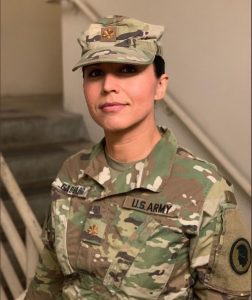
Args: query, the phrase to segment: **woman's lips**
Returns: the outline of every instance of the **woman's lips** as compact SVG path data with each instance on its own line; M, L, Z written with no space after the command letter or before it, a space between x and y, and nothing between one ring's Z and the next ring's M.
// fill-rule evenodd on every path
M122 110L126 105L127 107L127 104L123 103L115 102L111 102L113 103L105 103L99 106L100 109L105 112L114 112Z

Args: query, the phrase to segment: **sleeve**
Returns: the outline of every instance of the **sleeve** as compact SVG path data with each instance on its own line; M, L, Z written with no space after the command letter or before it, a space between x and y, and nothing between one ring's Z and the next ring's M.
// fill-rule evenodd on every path
M35 275L30 284L26 295L24 300L39 300L62 299L61 294L63 283L63 275L60 268L54 248L54 229L52 225L51 213L49 211L48 215L44 223L42 235L42 239L44 244L44 248L39 258L39 262L36 271Z
M224 179L220 181L216 182L210 190L206 198L203 208L200 228L197 236L191 240L190 249L190 254L191 272L194 284L193 287L193 299L249 299L251 284L251 248L247 231L242 222L237 206L232 187L228 185Z

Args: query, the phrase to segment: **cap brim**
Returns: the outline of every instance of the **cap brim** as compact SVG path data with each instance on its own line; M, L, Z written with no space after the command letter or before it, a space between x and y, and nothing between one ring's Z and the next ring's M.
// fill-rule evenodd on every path
M100 63L108 62L115 63L124 63L137 64L146 65L151 64L154 60L155 54L148 51L142 51L138 49L133 48L115 47L103 47L105 48L94 49L90 50L83 55L78 63L73 67L72 71L74 71L81 67L93 64Z

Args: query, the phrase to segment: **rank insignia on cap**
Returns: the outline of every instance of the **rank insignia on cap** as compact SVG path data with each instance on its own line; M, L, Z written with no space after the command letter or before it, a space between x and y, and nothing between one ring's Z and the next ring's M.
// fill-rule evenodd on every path
M102 28L101 29L101 41L104 42L115 42L116 40L116 27L114 26L110 26Z
M238 238L232 245L230 252L229 258L231 266L234 272L240 275L241 275L247 272L250 266L251 262L251 248L249 243L246 239L242 238Z

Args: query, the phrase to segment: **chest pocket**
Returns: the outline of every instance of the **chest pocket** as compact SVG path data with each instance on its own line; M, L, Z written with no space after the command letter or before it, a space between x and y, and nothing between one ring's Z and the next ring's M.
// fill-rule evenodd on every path
M168 221L170 217L164 216L157 218L153 214L149 214L143 211L126 209L118 207L115 219L112 225L114 232L120 233L120 242L115 256L107 271L106 275L104 279L104 283L110 291L117 289L127 294L128 296L143 299L155 299L161 293L169 279L175 264L178 258L178 254L185 243L185 236L177 230L173 230L168 226L169 221L166 225L159 220L164 218ZM176 222L177 216L172 216L172 223ZM115 236L115 244L117 242Z

